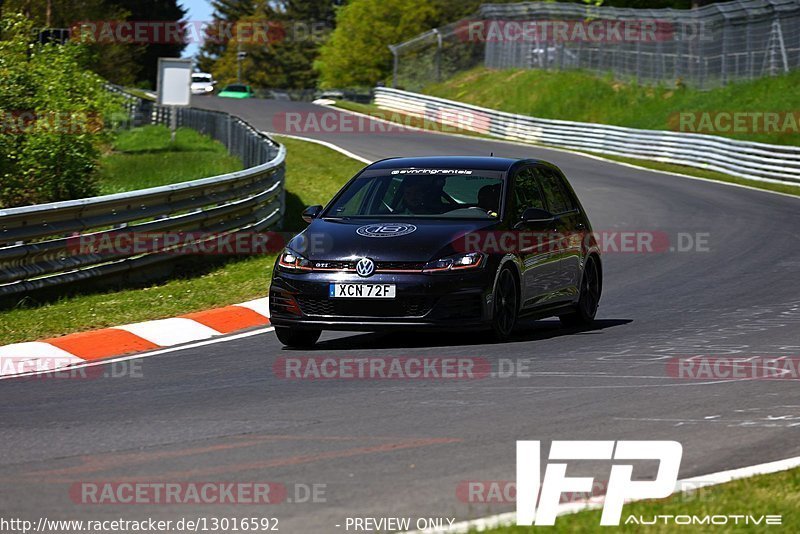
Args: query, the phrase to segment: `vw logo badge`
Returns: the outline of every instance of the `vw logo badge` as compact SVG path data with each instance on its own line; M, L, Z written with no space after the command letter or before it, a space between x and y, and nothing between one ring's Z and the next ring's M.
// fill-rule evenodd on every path
M375 269L375 265L372 259L366 258L361 258L356 265L356 271L359 276L364 277L369 277L374 273Z
M407 235L416 231L417 227L410 224L388 223L384 223L380 224L372 224L360 227L356 231L357 234L364 237L375 238L384 238L397 237Z

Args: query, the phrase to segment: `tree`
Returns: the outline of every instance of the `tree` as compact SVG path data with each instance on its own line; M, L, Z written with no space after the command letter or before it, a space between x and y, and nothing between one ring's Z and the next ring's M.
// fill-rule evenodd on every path
M201 69L210 71L223 83L236 80L238 68L237 54L240 50L248 54L242 62L244 81L256 86L276 88L303 89L317 86L317 73L313 67L318 55L319 48L330 32L335 20L335 8L341 2L329 0L275 0L259 4L251 14L249 5L242 9L220 9L214 18L231 17L229 23L234 24L233 38L221 46L216 40L205 45L199 64ZM259 40L237 39L235 28L237 23L250 26L257 25L263 28L270 38L266 42Z
M198 65L201 70L207 72L213 71L214 64L220 57L224 55L228 44L227 36L219 31L225 26L255 15L258 5L257 0L211 0L211 5L213 9L212 21L206 32L205 39L198 58Z
M280 37L266 46L257 46L251 51L255 72L265 72L265 86L294 89L316 88L318 75L313 66L318 57L320 47L330 33L334 25L336 4L330 0L286 0L266 5L265 14L267 19L275 22Z
M176 0L108 0L129 13L129 20L138 21L179 22L183 20L187 12ZM140 82L145 82L151 87L155 88L157 77L159 57L179 57L186 46L186 43L158 43L145 45L137 44L127 46L140 46L144 49L137 58L137 63L142 67L138 77Z
M417 0L353 0L337 10L336 27L329 39L321 48L319 58L315 65L320 74L321 87L338 87L371 86L388 76L391 63L391 53L387 45L404 41L437 25L439 14L433 3Z
M187 12L175 0L5 0L4 10L8 13L21 13L30 20L34 28L71 28L79 22L111 22L128 20L141 21L176 22L181 21ZM108 80L121 85L143 84L154 86L157 76L157 57L179 57L185 47L185 43L167 44L134 44L105 42L94 44L86 43L93 57L92 64L93 70Z

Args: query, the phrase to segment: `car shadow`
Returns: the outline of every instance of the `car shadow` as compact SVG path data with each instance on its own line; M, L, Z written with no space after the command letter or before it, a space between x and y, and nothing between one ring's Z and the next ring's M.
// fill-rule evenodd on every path
M399 348L415 348L457 346L498 345L489 339L489 331L450 332L413 331L404 330L393 332L366 333L343 336L318 342L312 350L394 349ZM590 334L614 327L632 323L632 319L597 319L590 328L567 328L562 326L558 320L522 320L507 343L538 341L565 336Z

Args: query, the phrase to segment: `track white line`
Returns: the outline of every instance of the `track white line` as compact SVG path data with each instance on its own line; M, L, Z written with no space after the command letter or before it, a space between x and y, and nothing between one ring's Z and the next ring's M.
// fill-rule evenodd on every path
M795 468L800 466L800 457L794 457L781 460L679 480L676 485L676 493L690 492L701 488L714 486L745 478L760 475L771 474ZM461 522L443 528L420 531L411 531L405 534L432 534L436 533L447 534L463 534L505 526L514 525L516 521L516 512L509 512ZM604 502L604 496L595 496L584 500L559 504L557 516L567 515L583 511L601 508ZM631 499L625 502L633 502L644 499Z
M315 143L321 145L338 152L346 156L366 164L370 164L375 162L347 150L335 144L312 138L273 132L263 131L262 133L269 135L270 137L279 136L293 139L303 141Z

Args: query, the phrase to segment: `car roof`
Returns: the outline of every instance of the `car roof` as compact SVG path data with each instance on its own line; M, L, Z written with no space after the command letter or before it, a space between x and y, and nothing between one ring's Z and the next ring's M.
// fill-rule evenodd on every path
M499 171L507 171L516 163L522 161L535 162L535 160L482 156L431 156L427 157L401 157L385 159L374 163L367 168L371 170L405 168L454 168L475 169Z

